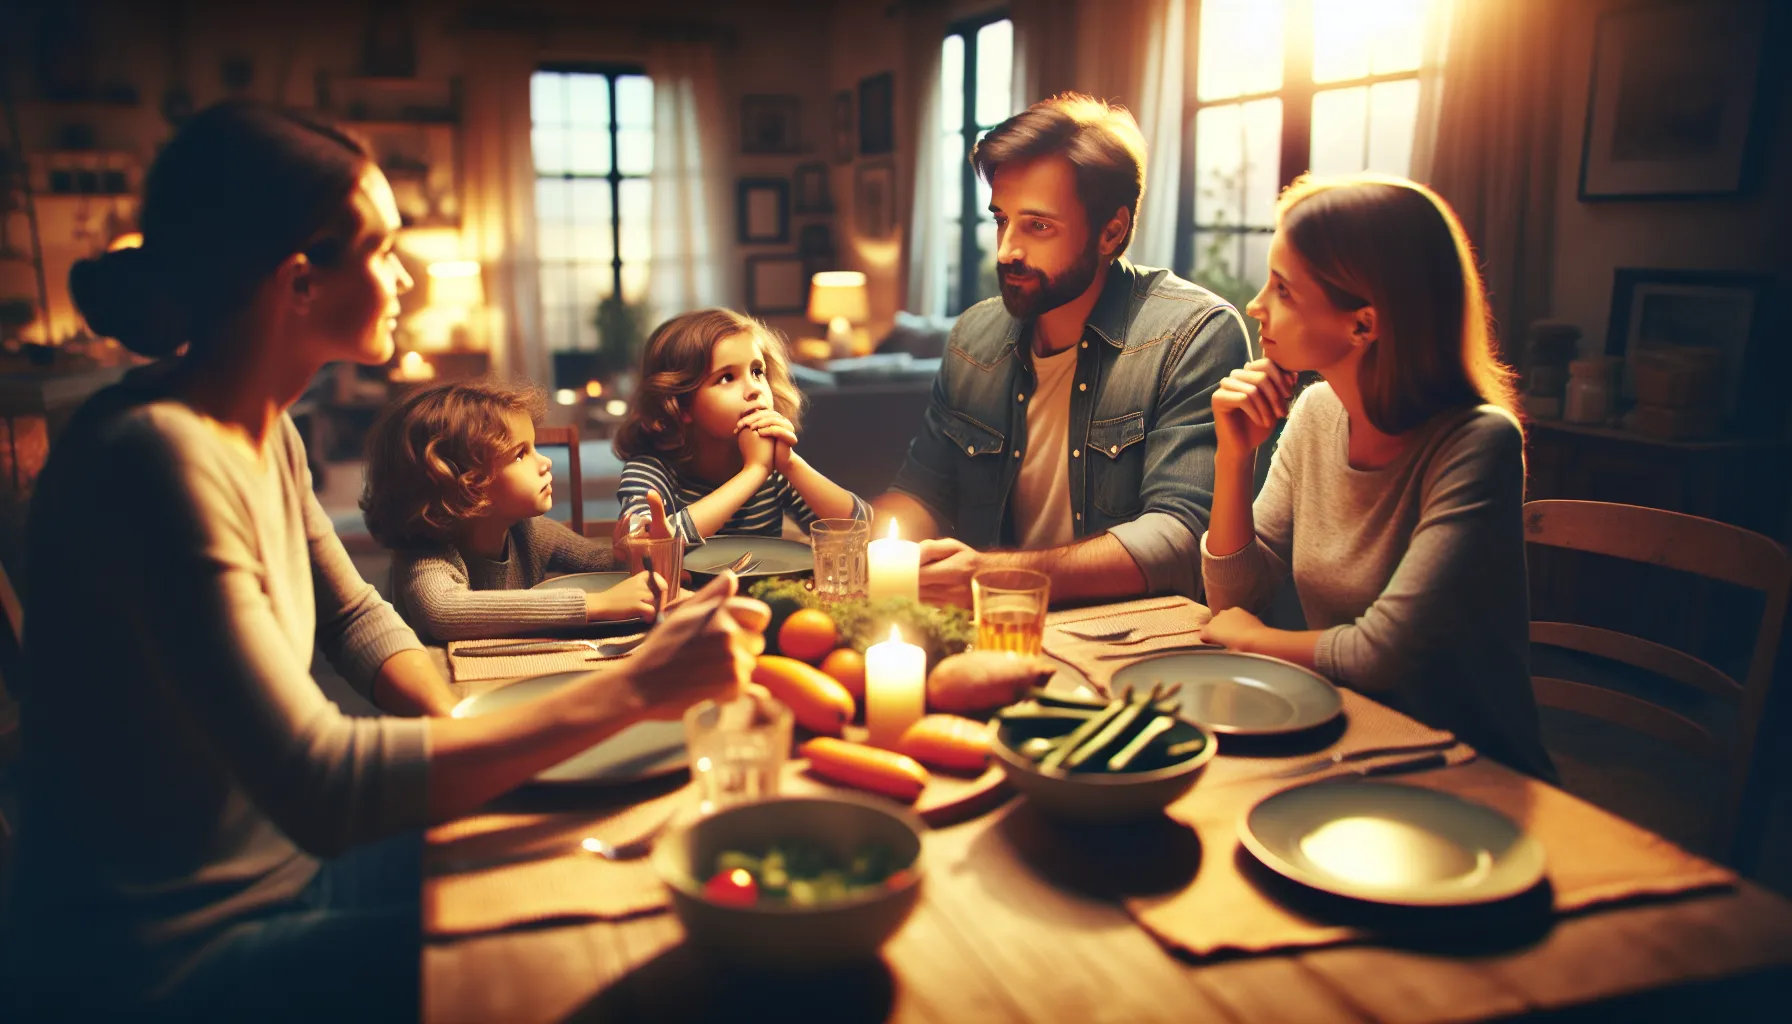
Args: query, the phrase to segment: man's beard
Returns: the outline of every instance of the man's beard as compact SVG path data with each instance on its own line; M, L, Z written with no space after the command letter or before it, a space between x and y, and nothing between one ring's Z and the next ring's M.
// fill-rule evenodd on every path
M1074 300L1087 290L1097 274L1099 247L1092 241L1076 262L1056 276L1048 276L1023 264L998 264L998 280L1004 304L1008 312L1017 319L1032 319ZM1025 273L1038 283L1036 288L1028 291L1010 284L1006 277L1009 272Z

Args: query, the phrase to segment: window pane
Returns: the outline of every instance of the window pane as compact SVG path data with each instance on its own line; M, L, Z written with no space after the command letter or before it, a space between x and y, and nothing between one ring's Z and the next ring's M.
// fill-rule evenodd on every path
M653 165L653 134L651 128L625 128L618 131L618 155L617 170L623 174L651 174Z
M621 232L621 256L624 261L646 261L650 254L650 216L652 196L652 184L649 179L623 180L620 184Z
M573 278L574 298L582 321L594 320L598 303L611 292L613 284L613 272L610 262L582 262L576 265ZM591 327L592 335L595 339L595 328Z
M648 264L644 262L631 263L625 262L621 270L624 301L632 304L642 302L647 294L648 276Z
M574 180L567 183L570 194L572 219L582 225L608 224L610 216L610 186L607 181L595 180Z
M571 258L573 233L570 225L556 221L543 221L538 223L537 238L537 249L538 257L543 260L554 260Z
M1313 0L1313 79L1318 84L1417 69L1421 61L1424 24L1430 0L1380 0L1370 5L1357 0Z
M569 336L567 311L564 306L544 305L542 310L543 322L543 334L550 351L564 351L572 348L572 340Z
M1367 87L1355 87L1319 92L1313 96L1310 168L1313 173L1323 175L1349 173L1364 169Z
M1266 273L1264 266L1270 234L1256 232L1216 231L1196 231L1195 236L1195 267L1192 280L1232 303L1241 313L1260 287ZM1256 335L1256 324L1247 317L1247 327L1254 339Z
M1012 111L1012 22L1004 19L981 27L977 34L977 76L976 121L979 126L992 126L1006 119Z
M537 125L532 130L532 143L534 164L538 173L555 174L563 173L568 169L569 145L568 131L562 127Z
M1268 99L1199 109L1195 126L1196 191L1194 220L1201 225L1268 225L1273 223L1273 205L1279 186L1280 139L1282 106L1280 99Z
M1197 98L1202 102L1279 89L1282 83L1283 4L1264 0L1202 0L1200 11Z
M568 119L572 124L585 128L607 128L609 115L609 88L607 79L603 75L585 74L571 74L566 76L568 87Z
M1403 176L1409 174L1420 88L1418 81L1414 79L1380 83L1369 88L1369 138L1368 169Z
M543 262L540 266L538 274L543 310L565 306L570 300L570 287L569 271L567 265L557 262Z
M968 159L962 151L962 137L954 135L943 138L940 150L940 181L939 195L941 216L955 221L962 215L963 199L962 176Z
M963 110L964 40L962 35L954 34L946 36L942 48L941 81L941 122L943 131L951 133L961 132L963 125Z
M617 78L616 93L616 118L619 125L624 127L651 128L653 121L653 86L650 78L638 75L624 75Z
M536 201L535 214L538 221L543 222L567 219L571 215L566 180L558 178L538 178L536 182Z
M567 169L570 173L594 175L609 173L610 159L608 129L584 125L570 130L570 152Z
M548 72L537 72L531 75L531 117L537 123L558 123L566 121L566 111L564 76Z
M1260 289L1268 277L1267 260L1273 234L1261 232L1246 233L1242 238L1243 261L1240 270L1240 276L1249 286L1253 294ZM1245 305L1241 303L1238 307L1242 313Z
M959 279L961 228L959 222L954 218L947 221L941 234L941 249L946 255L945 263L946 283L946 312L953 316L966 306L960 294Z

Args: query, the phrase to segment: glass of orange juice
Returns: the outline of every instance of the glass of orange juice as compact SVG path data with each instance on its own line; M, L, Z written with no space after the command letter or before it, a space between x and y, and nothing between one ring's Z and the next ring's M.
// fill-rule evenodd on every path
M1049 599L1050 579L1045 573L1024 569L988 569L976 573L972 580L973 609L977 630L976 648L1030 656L1039 654Z

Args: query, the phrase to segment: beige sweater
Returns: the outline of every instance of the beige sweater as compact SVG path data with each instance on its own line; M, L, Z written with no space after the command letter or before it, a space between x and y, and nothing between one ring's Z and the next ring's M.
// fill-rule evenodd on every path
M505 556L499 561L468 555L451 546L431 550L395 552L392 569L392 601L403 618L428 642L443 644L449 641L521 635L546 629L580 627L588 622L586 593L575 589L531 590L546 579L563 574L613 570L616 566L609 542L583 538L559 522L540 516L518 522L507 532Z
M1264 487L1252 507L1257 542L1221 559L1208 554L1203 536L1203 572L1209 605L1216 611L1238 605L1261 614L1291 569L1308 628L1324 631L1314 654L1319 672L1457 735L1484 753L1524 771L1553 780L1554 770L1543 747L1529 679L1528 598L1522 516L1524 476L1522 431L1507 413L1491 405L1442 415L1425 425L1395 463L1377 470L1357 470L1348 465L1349 416L1329 385L1308 387L1294 403Z
M185 405L159 398L159 367L149 367L87 402L60 438L36 488L30 536L21 734L29 737L23 770L16 909L39 954L97 976L95 986L136 998L179 965L209 933L297 894L317 871L317 859L426 822L428 732L420 719L345 716L308 674L315 642L349 682L368 690L381 664L395 652L420 646L414 634L356 571L313 494L301 442L289 418L282 418L261 465L225 442Z

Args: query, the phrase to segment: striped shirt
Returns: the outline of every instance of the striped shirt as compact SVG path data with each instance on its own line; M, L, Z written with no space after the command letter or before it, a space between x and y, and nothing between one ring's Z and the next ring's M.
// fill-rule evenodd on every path
M673 465L654 456L640 456L626 461L617 494L623 518L647 511L646 492L656 489L665 500L667 513L688 547L704 543L688 507L713 492L717 486L685 476ZM714 535L719 536L781 536L786 514L805 531L818 518L783 474L772 471L758 489ZM870 520L870 507L865 501L854 494L853 519Z

